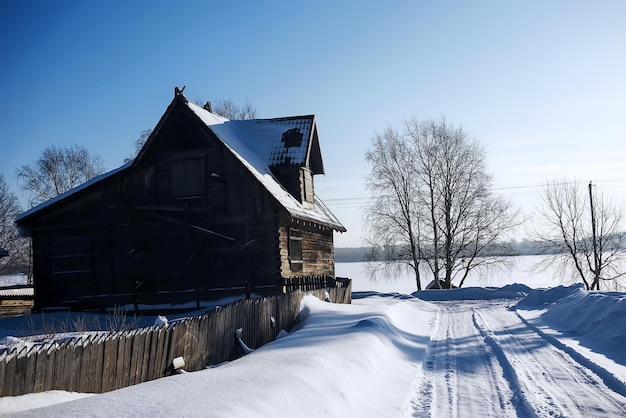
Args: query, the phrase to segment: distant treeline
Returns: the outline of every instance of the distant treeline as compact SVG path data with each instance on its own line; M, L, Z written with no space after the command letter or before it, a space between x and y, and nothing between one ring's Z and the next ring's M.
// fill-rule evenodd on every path
M523 240L493 244L484 255L489 256L508 256L531 255L540 255L553 253L545 242L530 240ZM348 248L335 248L335 262L355 262L383 260L381 249L366 247L352 247Z

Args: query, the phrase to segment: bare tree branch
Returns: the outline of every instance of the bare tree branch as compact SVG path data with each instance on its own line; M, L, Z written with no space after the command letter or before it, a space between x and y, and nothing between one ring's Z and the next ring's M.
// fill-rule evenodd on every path
M0 247L8 251L9 256L0 259L0 273L5 272L9 272L20 271L26 274L30 279L31 275L30 250L30 239L20 237L14 221L21 211L17 198L10 190L2 174L0 172Z
M251 104L247 98L243 106L238 106L231 99L221 98L213 105L213 112L231 120L235 120L254 119L256 116L256 107Z
M592 237L591 210L587 195L576 180L565 179L559 180L554 179L547 182L540 200L540 204L536 216L536 224L532 231L533 237L541 242L546 257L533 268L537 271L547 270L549 266L556 269L561 280L565 282L582 282L586 289L600 289L600 283L609 288L623 289L624 267L626 260L623 250L626 238L622 230L624 216L623 209L601 194L596 194L594 205L595 211L597 251L594 252ZM594 253L597 254L598 268L595 267Z
M104 164L100 156L90 154L84 146L76 145L65 147L59 147L52 145L43 150L41 157L35 163L22 166L17 171L18 181L24 191L30 193L30 202L32 206L50 199L75 187L104 172Z

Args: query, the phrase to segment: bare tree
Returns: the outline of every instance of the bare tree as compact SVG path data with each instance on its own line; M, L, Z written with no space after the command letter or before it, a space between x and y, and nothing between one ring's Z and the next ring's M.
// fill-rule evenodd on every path
M600 290L601 286L617 289L623 288L624 270L626 259L623 249L626 239L622 229L624 215L623 210L601 194L592 195L590 185L589 196L575 179L548 180L540 199L540 206L537 211L536 222L532 231L533 236L541 242L543 251L546 257L533 268L540 270L555 269L563 281L582 281L586 289Z
M34 205L50 199L75 187L104 172L104 164L100 156L90 154L84 146L76 145L65 147L59 147L52 145L43 150L41 157L35 163L22 166L17 171L18 180L21 184L22 189L30 193L30 204Z
M419 288L419 264L424 261L438 287L453 288L453 280L459 287L463 285L471 270L480 269L486 272L505 266L505 257L490 256L489 249L518 225L518 213L512 211L510 202L493 195L491 188L491 177L486 169L484 149L461 129L450 125L443 119L420 122L416 120L407 121L403 135L388 129L385 135L374 137L372 150L365 157L373 167L367 184L374 194L373 204L368 208L367 219L374 243L384 237L383 244L388 249L391 243L397 249L386 264L391 264L392 259L411 265L415 269Z
M21 210L17 198L10 190L2 174L0 172L0 247L8 250L9 256L4 258L0 262L0 273L8 271L20 270L27 274L30 279L30 240L19 236L15 221Z
M420 214L415 195L419 187L413 172L415 166L414 155L408 142L390 126L381 134L377 134L372 141L372 148L364 155L371 168L367 181L367 186L375 198L366 210L366 222L371 238L368 243L372 251L365 256L370 262L371 277L406 266L412 270L415 276L417 290L421 290L420 265L421 258L420 249Z
M243 106L238 106L230 99L220 98L213 106L213 112L231 120L235 120L254 119L256 116L256 108L247 99Z
M152 133L153 129L145 129L140 132L140 133L139 137L135 140L134 146L135 148L134 153L125 159L125 163L127 163L135 158L139 153L145 144Z

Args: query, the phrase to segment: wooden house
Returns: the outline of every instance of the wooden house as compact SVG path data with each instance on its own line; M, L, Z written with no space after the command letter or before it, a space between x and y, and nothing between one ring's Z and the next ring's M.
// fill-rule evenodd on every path
M36 308L68 307L74 309L100 309L130 305L140 310L152 307L200 307L203 301L250 292L263 295L283 292L284 279L295 276L334 276L333 232L346 230L314 193L314 175L324 173L315 117L311 115L270 119L229 120L191 102L177 87L173 100L134 160L21 214L17 220L21 232L33 238L33 267Z

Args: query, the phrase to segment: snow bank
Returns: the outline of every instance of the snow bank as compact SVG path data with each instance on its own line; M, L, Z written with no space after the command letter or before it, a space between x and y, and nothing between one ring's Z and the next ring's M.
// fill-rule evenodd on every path
M412 385L421 369L430 334L430 325L437 309L434 305L409 296L373 295L365 300L358 300L351 305L331 304L310 296L303 299L299 325L290 333L242 358L215 368L160 379L75 401L24 412L24 416L153 416L196 416L231 417L267 416L278 417L309 416L341 417L356 416L398 417L409 397Z
M448 290L441 290L435 289L416 292L411 294L420 299L428 301L470 300L487 300L510 299L522 298L531 292L531 288L523 284L511 284L500 288L488 287L472 287Z
M12 396L0 397L0 414L5 414L18 412L36 408L40 408L52 405L92 396L92 394L88 394L62 391L50 391L48 392L23 395L14 397Z
M528 293L525 298L518 302L517 306L518 308L533 309L540 309L552 304L573 293L576 293L582 290L583 286L582 283L570 286L562 286L546 289L537 289Z
M516 305L517 309L531 310L542 309L540 316L541 320L551 327L576 339L591 347L609 355L615 360L626 365L626 353L624 349L626 345L626 293L620 292L593 292L584 290L582 284L578 284L566 287L562 286L551 289L543 290L534 290Z

